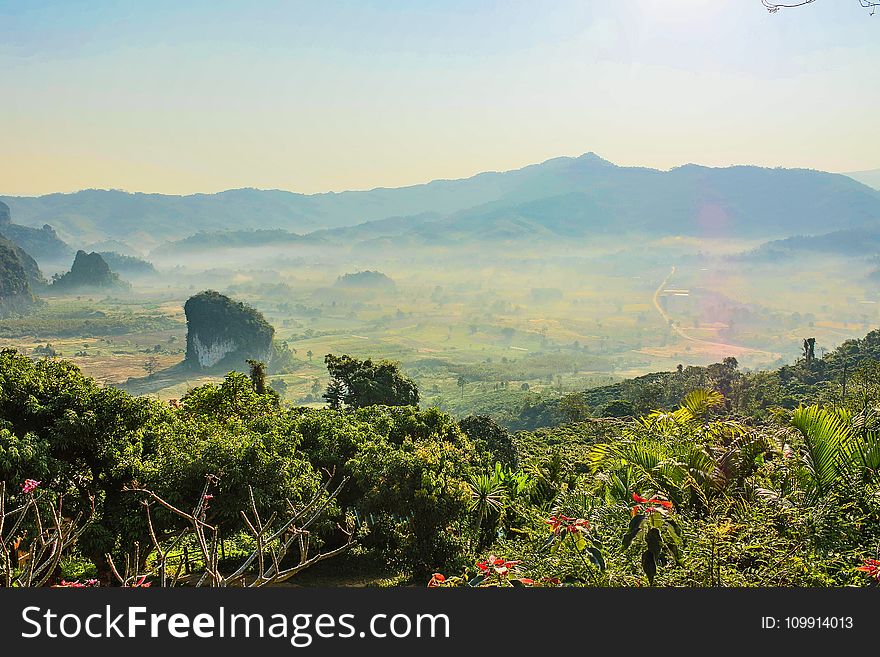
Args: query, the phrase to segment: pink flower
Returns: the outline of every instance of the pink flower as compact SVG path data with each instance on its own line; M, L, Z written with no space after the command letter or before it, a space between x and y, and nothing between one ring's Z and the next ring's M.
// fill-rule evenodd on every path
M147 576L143 574L136 582L131 585L132 588L147 588L151 586L151 582L145 582Z
M30 479L26 479L24 483L21 485L22 493L27 494L31 493L38 488L41 482L36 480Z

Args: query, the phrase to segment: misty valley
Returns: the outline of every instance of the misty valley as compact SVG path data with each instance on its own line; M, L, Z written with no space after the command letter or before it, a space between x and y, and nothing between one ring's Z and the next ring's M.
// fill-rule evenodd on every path
M101 382L162 399L179 398L191 387L224 376L224 371L180 369L187 343L183 302L197 292L211 288L254 306L275 329L274 339L288 348L284 358L268 364L271 383L288 403L321 406L328 376L322 359L329 353L396 361L420 385L423 406L435 406L459 416L482 412L513 428L523 428L522 409L543 401L648 373L674 370L677 365L707 365L733 355L743 370L770 370L796 360L804 337L815 337L821 353L868 332L878 319L880 234L869 219L880 207L879 193L844 176L804 170L710 169L690 166L667 172L617 167L589 153L581 158L561 158L521 170L408 188L310 197L252 190L186 198L94 191L29 199L6 198L12 215L3 234L31 248L47 277L68 271L75 247L103 254L124 288L88 280L80 287L34 286L41 303L32 313L9 316L0 323L2 342L30 353L49 348ZM334 227L298 233L291 229L313 228L323 219ZM184 210L200 218L195 222L174 220ZM399 211L412 211L408 216L361 219ZM165 230L137 231L147 220ZM804 189L815 189L816 204L800 195Z

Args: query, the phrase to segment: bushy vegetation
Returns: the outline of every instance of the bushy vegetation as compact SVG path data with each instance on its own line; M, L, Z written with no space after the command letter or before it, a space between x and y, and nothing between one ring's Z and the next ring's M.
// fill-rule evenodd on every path
M287 407L267 384L263 363L251 362L251 376L231 371L221 383L198 386L171 405L100 386L66 361L50 358L34 361L9 349L0 354L0 480L5 481L11 508L64 502L64 517L88 518L64 563L109 584L114 563L134 564L135 572L164 574L167 555L146 549L153 535L170 536L203 518L224 545L252 547L250 518L277 518L289 507L327 498L311 530L314 542L332 554L354 545L349 559L367 570L379 563L408 579L437 586L643 586L834 586L872 584L880 534L880 391L869 371L878 336L872 334L818 360L809 356L789 369L797 375L768 372L748 383L754 388L777 376L829 391L818 371L834 373L846 354L854 371L846 397L821 403L757 406L761 413L744 414L744 385L732 359L714 366L686 370L646 381L679 404L658 410L580 421L513 436L489 417L475 416L459 421L437 409L419 410L406 394L388 383L409 381L394 365L328 355L330 373L353 395L336 408ZM137 491L146 491L167 503L146 516ZM174 513L204 496L194 515ZM17 549L26 551L39 537L23 535ZM65 574L59 562L54 579ZM802 383L812 371L817 381Z

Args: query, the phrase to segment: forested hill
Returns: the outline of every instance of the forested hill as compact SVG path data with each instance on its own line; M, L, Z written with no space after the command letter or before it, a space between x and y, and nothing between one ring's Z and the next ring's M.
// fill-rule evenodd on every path
M724 395L726 410L755 418L766 417L775 408L791 409L814 403L855 403L859 397L874 396L880 391L880 328L859 339L848 340L823 356L803 357L793 364L769 371L753 372L740 372L736 360L731 358L705 367L689 366L676 371L652 373L609 385L569 394L564 397L525 405L516 420L507 422L513 429L531 429L595 417L624 417L641 415L654 410L668 410L676 408L690 391L703 387L717 390Z
M239 189L213 194L178 196L98 190L33 197L4 197L19 222L33 227L51 223L65 240L76 245L113 238L145 248L200 232L228 229L282 229L299 234L395 217L411 217L402 227L397 221L394 236L411 234L410 239L453 239L545 235L565 237L587 235L595 231L737 237L781 237L865 225L880 221L880 193L847 176L802 169L770 169L746 166L716 168L688 165L665 171L635 167L619 167L589 152L577 158L561 157L513 171L484 173L462 180L444 180L403 188L306 195L276 190Z

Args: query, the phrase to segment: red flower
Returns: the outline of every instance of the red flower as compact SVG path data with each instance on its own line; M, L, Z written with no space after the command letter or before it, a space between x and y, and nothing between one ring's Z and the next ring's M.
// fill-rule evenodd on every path
M548 520L544 520L544 524L549 524L554 534L558 535L564 531L571 533L578 531L588 531L590 527L589 523L586 519L580 518L577 519L562 515L557 516L551 516Z
M523 584L527 586L535 585L535 581L531 579L527 578L520 578L519 581Z
M434 573L432 577L429 581L427 587L437 587L444 583L446 579L444 575L440 573Z
M75 580L73 581L62 580L59 584L54 585L53 587L76 588L82 588L87 585Z
M642 497L636 493L632 493L632 500L640 504L645 503L649 502L648 501L647 499Z
M865 559L863 565L855 569L855 570L863 572L880 581L880 560L874 559Z
M22 493L27 494L32 492L40 486L41 482L36 480L30 479L26 479L24 483L21 485Z
M479 562L475 565L484 574L488 575L492 571L500 577L506 577L521 561L509 561L491 554L485 562Z
M132 588L147 588L151 586L151 583L145 581L147 576L143 574L136 582L131 585Z
M203 496L203 498L206 502L209 501L215 497L211 494L207 494Z

